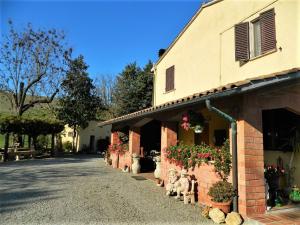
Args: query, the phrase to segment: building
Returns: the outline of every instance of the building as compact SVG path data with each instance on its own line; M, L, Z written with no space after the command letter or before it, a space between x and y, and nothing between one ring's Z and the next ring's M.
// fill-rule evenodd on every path
M76 133L75 139L77 143L77 152L80 151L84 150L91 153L99 151L105 151L104 146L102 149L101 146L101 140L109 139L110 136L111 126L109 125L101 127L97 126L98 122L96 121L90 121L88 127L84 129L80 129L78 133L77 135ZM62 143L66 143L67 142L72 143L73 139L73 129L66 125L64 130L62 133L61 137Z
M162 150L180 141L186 144L196 144L202 142L212 145L218 145L225 138L229 138L234 152L236 137L237 154L231 152L234 158L232 180L238 188L238 210L244 217L266 213L266 197L264 173L264 165L281 163L286 170L290 163L296 168L291 185L300 184L300 153L294 153L288 143L293 133L299 128L300 96L300 0L251 0L245 1L223 0L214 0L202 6L160 58L154 66L154 88L153 107L149 108L101 123L100 125L112 124L111 144L115 144L118 139L117 131L126 131L129 135L129 151L119 158L112 153L113 166L122 168L126 165L131 167L131 155L134 153L141 154L141 146L146 153L152 149ZM194 174L199 183L198 190L198 202L204 204L210 204L210 198L207 194L209 187L218 180L211 165L205 164L188 173ZM207 122L201 134L183 130L180 125L182 115L190 110L202 114ZM168 168L180 169L166 160L164 154L161 154L162 178L166 183ZM215 107L230 117L232 123L213 111L209 106Z

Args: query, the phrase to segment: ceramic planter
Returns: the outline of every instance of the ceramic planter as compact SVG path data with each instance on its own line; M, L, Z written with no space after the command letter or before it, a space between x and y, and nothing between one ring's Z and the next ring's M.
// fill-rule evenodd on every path
M154 176L156 179L160 179L161 177L161 161L160 156L156 156L158 157L155 157L156 168L154 172Z
M231 201L227 201L229 202L212 202L212 207L214 208L218 208L226 214L230 212Z
M140 173L141 166L140 165L140 157L138 155L134 154L132 156L133 161L132 166L132 172L133 174L137 174Z

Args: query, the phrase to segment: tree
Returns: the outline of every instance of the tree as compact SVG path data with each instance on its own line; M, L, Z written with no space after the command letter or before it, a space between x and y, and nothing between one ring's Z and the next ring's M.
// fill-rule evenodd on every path
M62 83L62 88L64 92L62 97L59 102L58 115L59 119L65 121L69 126L73 128L73 142L72 146L73 150L77 149L75 142L76 133L79 127L84 129L88 126L88 122L96 119L96 115L97 111L101 108L101 103L100 99L96 94L96 90L91 78L89 78L87 71L88 66L84 61L83 55L69 62L69 68L67 73L66 78Z
M63 32L55 29L44 30L40 29L34 30L30 23L21 31L17 31L14 27L12 21L9 21L9 31L7 35L2 37L3 42L0 46L0 88L9 100L15 114L20 116L29 109L40 103L51 103L59 91L58 87L65 72L66 59L70 56L72 50L67 48L65 42L65 36Z
M113 89L115 85L115 77L106 75L102 75L101 77L100 75L100 79L96 79L94 83L96 87L96 91L97 95L101 100L103 108L103 109L98 112L97 117L100 120L108 120L114 117L112 105L112 99Z
M151 106L152 104L153 77L151 70L153 65L150 60L147 65L142 69L134 63L128 64L125 68L119 75L116 80L116 84L113 90L112 101L112 106L114 110L115 116L119 116L137 111Z

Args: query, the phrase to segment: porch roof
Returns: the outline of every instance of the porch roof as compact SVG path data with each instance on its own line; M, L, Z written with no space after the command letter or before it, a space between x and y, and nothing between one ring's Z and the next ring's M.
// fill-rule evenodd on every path
M159 105L151 107L138 111L125 115L102 122L98 123L98 126L102 126L119 123L135 119L142 118L161 112L170 110L175 109L183 108L194 104L203 102L207 99L216 99L220 98L244 93L266 87L297 79L300 79L300 68L294 68L288 70L261 76L232 83L209 90L198 93L182 98L175 100Z

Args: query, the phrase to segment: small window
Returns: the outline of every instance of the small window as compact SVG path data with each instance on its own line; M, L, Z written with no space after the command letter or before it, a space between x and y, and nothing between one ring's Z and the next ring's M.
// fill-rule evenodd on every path
M166 92L174 90L174 66L169 67L166 71L166 83L165 90Z
M250 22L246 22L240 23L235 25L235 57L236 61L245 62L252 58L262 55L276 49L276 41L275 18L275 12L273 8L269 10L261 13L259 17L253 21L249 23Z
M250 36L252 40L251 39L250 45L251 47L250 52L250 56L251 58L256 57L260 55L261 55L261 25L260 20L257 20L251 23L251 31L252 31Z

